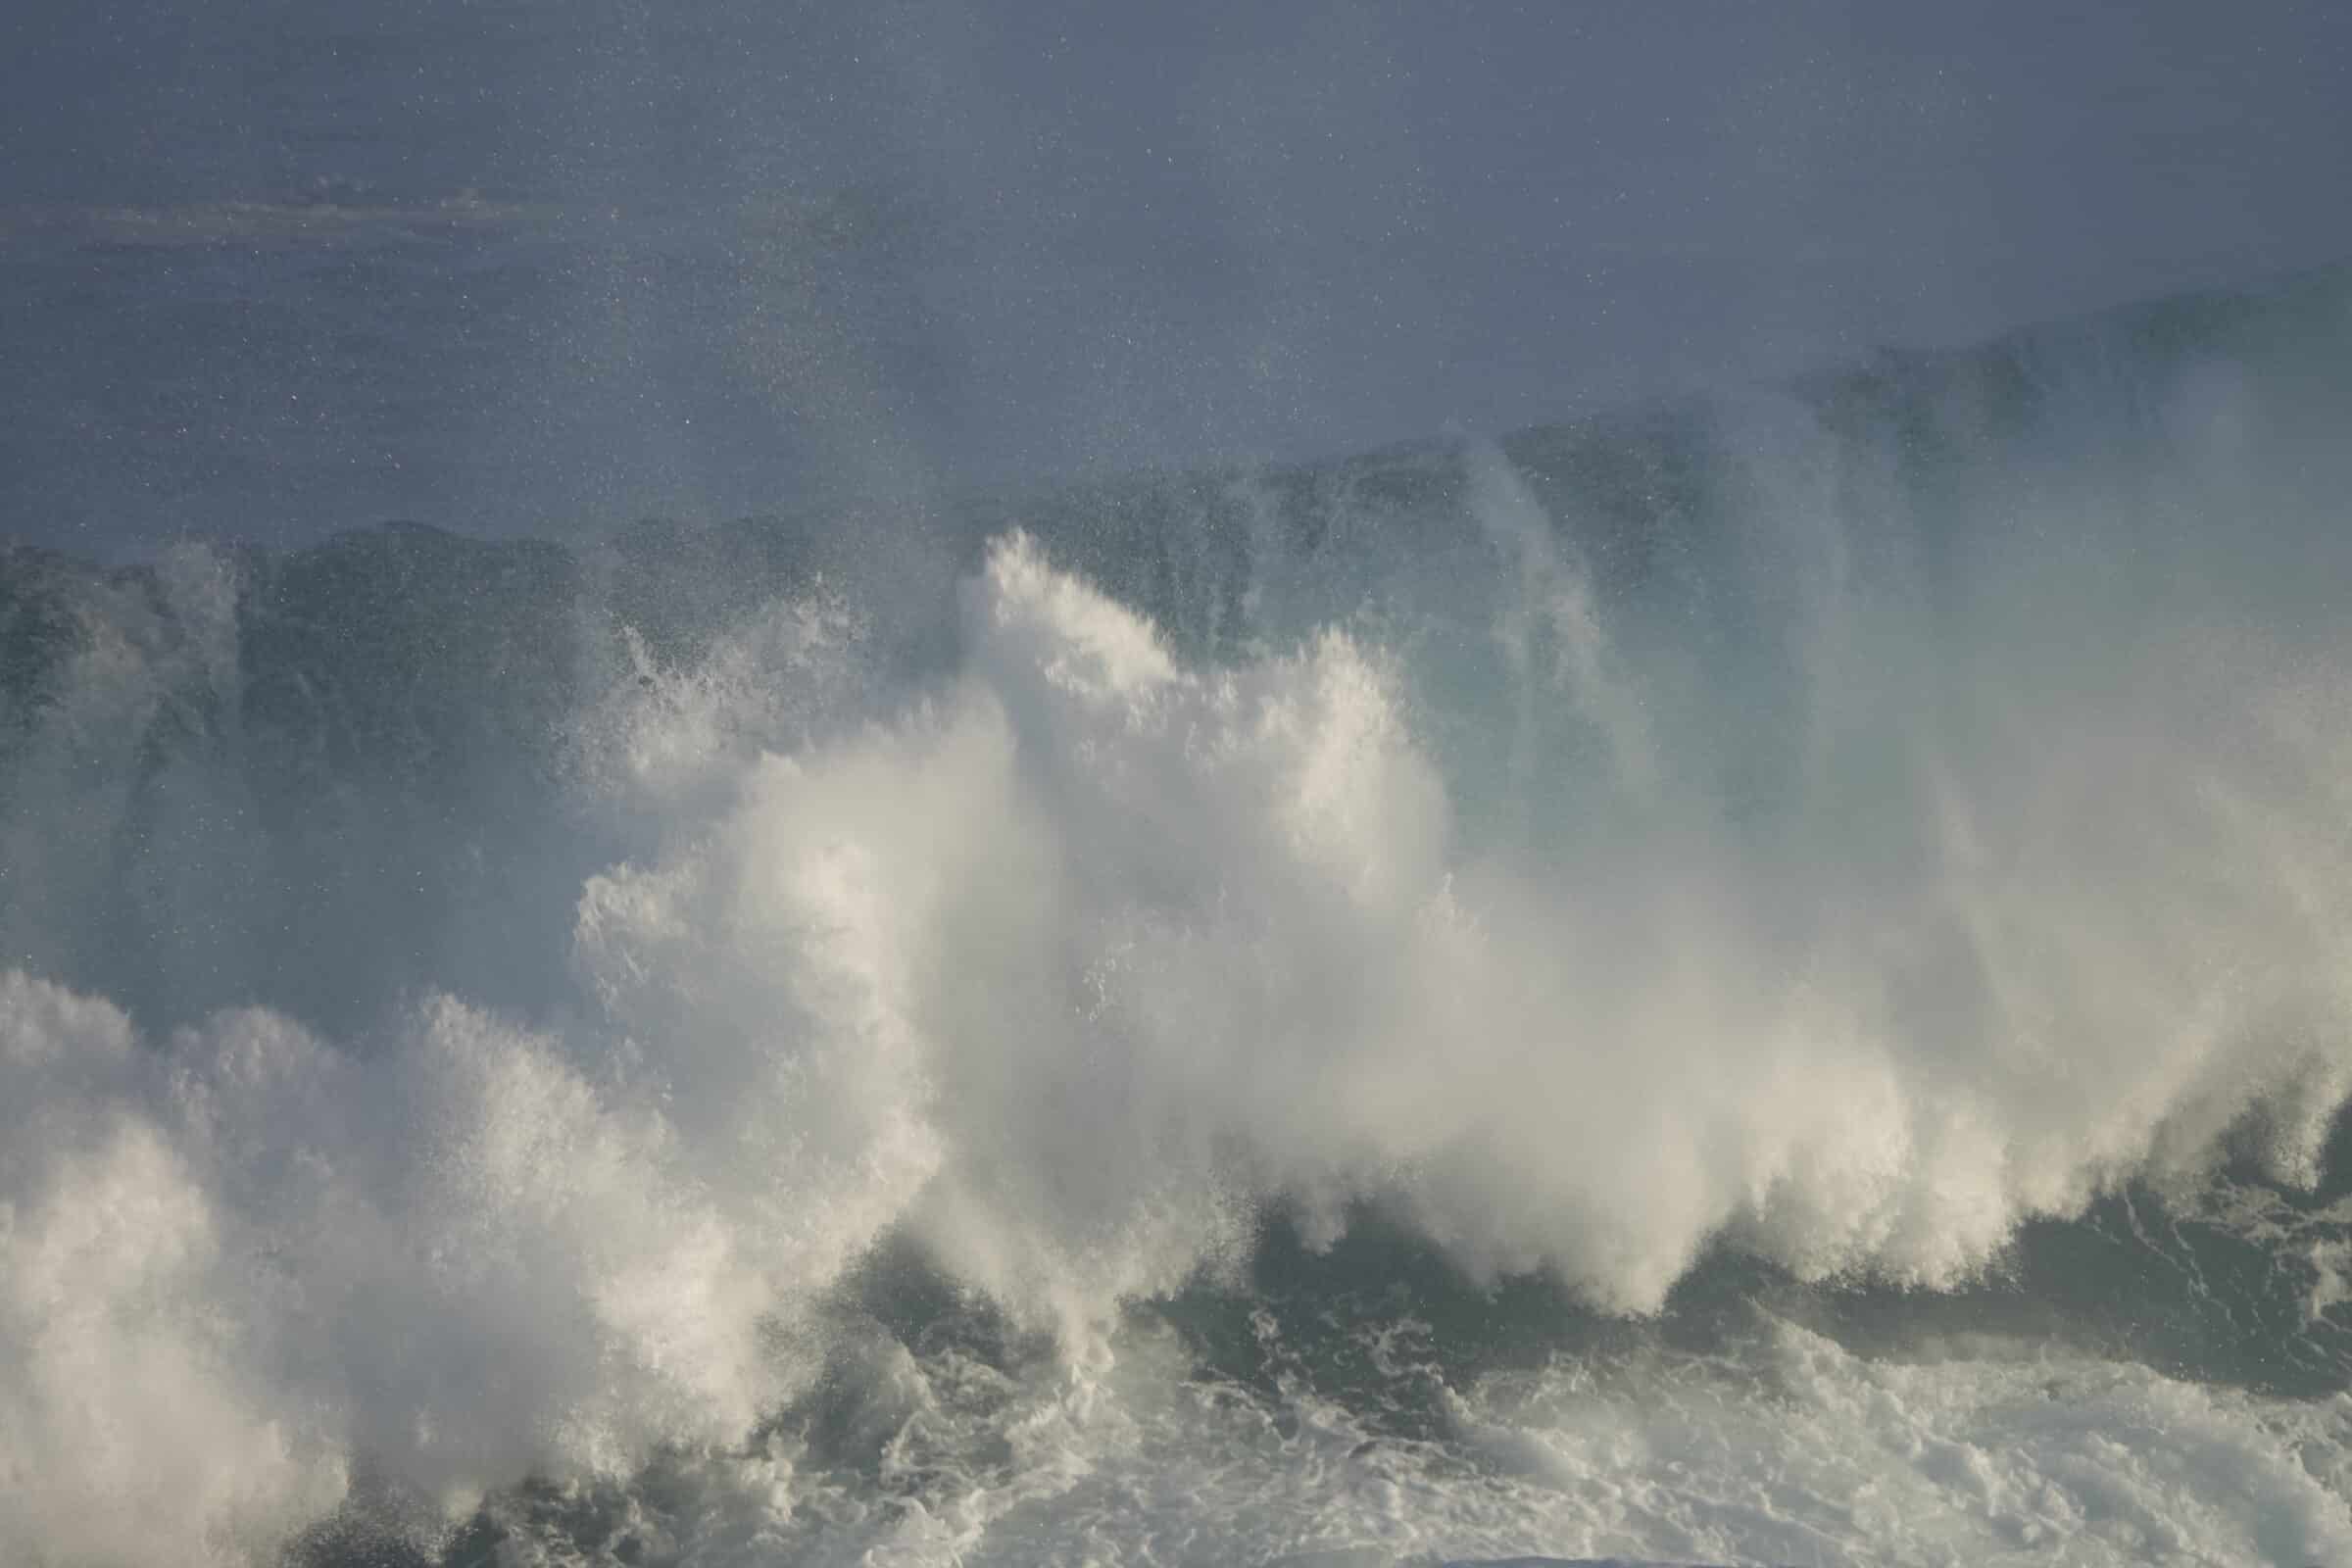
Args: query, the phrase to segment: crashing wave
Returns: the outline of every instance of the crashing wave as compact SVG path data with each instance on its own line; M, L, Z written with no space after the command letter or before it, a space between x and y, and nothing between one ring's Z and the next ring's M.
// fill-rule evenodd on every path
M2340 1477L2310 1468L2346 1386L2340 1272L2352 899L2352 646L2341 626L2352 301L2335 275L2250 300L2199 300L1706 406L1267 474L1180 475L913 516L636 530L586 551L386 526L283 556L190 546L129 570L12 550L0 584L0 1477L31 1504L0 1522L10 1555L62 1563L261 1557L327 1512L446 1552L608 1549L1019 1559L1109 1527L1097 1484L1170 1438L1349 1477L1298 1550L1841 1553L1886 1534L1855 1516L1740 1536L1738 1499L1652 1479L1596 1514L1555 1501L1611 1474L1608 1443L1695 1453L1696 1429L1567 1370L1563 1324L1682 1321L1722 1289L1770 1310L1709 1342L1740 1375L1667 1381L1737 1430L1765 1379L1822 1421L1867 1407L1927 1456L1919 1514L2128 1558L2169 1525L2117 1503L2187 1442L2269 1501L2196 1526L2257 1554L2326 1555L2351 1535ZM2034 1370L1953 1383L1856 1351L1920 1353L1939 1300L1983 1304L2012 1281L2071 1349L2198 1352L2202 1364L2058 1375L2157 1445L2153 1470L2107 1476L2089 1429L2030 1414ZM1546 1280L1546 1361L1433 1373L1427 1430L1394 1412L1411 1316L1352 1301L1347 1260L1393 1232L1456 1283L1388 1282L1411 1303ZM2127 1232L2133 1267L2182 1271L2183 1331L2101 1320L2100 1247ZM1473 1475L1436 1535L1374 1528L1379 1496ZM866 1282L902 1254L934 1307L895 1324ZM1318 1333L1352 1393L1284 1358ZM2226 1365L2245 1343L2284 1355L2285 1373Z

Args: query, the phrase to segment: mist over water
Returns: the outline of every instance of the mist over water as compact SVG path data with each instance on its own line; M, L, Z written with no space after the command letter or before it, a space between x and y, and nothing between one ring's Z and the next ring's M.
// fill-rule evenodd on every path
M586 550L385 527L285 555L184 545L136 569L14 549L0 568L0 1556L36 1563L1429 1560L1530 1553L1776 1562L2329 1560L2352 1551L2349 1095L2352 1091L2352 296L2340 271L1679 408L1285 469L1209 471L710 528L642 526Z

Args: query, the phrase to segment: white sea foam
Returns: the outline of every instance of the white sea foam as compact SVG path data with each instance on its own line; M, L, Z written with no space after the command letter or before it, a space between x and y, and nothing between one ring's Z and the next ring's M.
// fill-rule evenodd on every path
M487 1493L517 1562L696 1554L703 1561L1370 1561L1541 1552L1810 1562L2332 1560L2348 1551L2343 1397L2294 1404L2021 1346L1874 1362L1789 1327L1714 1359L1579 1359L1431 1391L1446 1434L1401 1437L1300 1374L1247 1393L1198 1376L1183 1347L1121 1306L1234 1268L1271 1204L1319 1243L1374 1205L1478 1276L1548 1268L1604 1309L1649 1311L1709 1246L1728 1241L1794 1273L1947 1288L1993 1265L2020 1226L2139 1178L2280 1267L2315 1337L2343 1319L2344 1217L2276 1190L2315 1182L2352 1073L2352 652L2335 599L2352 573L2338 435L2294 367L2123 389L2052 382L2033 433L1906 478L1904 449L1771 403L1723 416L1710 516L1648 514L1632 550L1492 449L1404 473L1395 492L1446 497L1428 516L1343 497L1315 554L1261 510L1245 583L1206 535L1174 573L1234 597L1208 637L1164 630L1017 534L999 539L959 596L955 660L895 687L860 641L878 607L804 593L725 628L598 641L546 747L542 689L463 683L518 652L486 639L447 692L428 689L447 625L379 625L381 667L278 606L275 652L253 658L234 570L202 550L173 555L151 586L95 576L53 685L0 721L0 1557L40 1566L255 1561L348 1495L430 1528ZM1058 1348L1004 1363L858 1325L841 1294L888 1238ZM620 1533L567 1559L527 1475ZM431 793L461 763L532 810ZM419 784L338 774L334 747L417 769ZM337 558L353 573L411 560L398 538ZM824 1441L768 1416L826 1409Z
M747 1457L710 1456L664 1478L662 1504L600 1529L541 1536L521 1561L604 1560L625 1542L650 1552L691 1536L715 1563L863 1561L906 1566L1088 1561L1135 1566L1243 1560L1311 1568L1371 1568L1521 1557L1879 1568L2011 1562L2108 1564L2337 1561L2352 1544L2352 1402L2286 1402L2172 1381L2146 1369L1982 1346L1971 1359L1914 1364L1865 1362L1803 1331L1786 1328L1730 1356L1574 1360L1478 1382L1446 1397L1455 1428L1446 1441L1396 1438L1295 1382L1271 1398L1194 1379L1179 1348L1149 1332L1122 1337L1116 1363L1079 1378L1005 1379L949 1357L872 1368L879 1475L865 1480L803 1466L806 1456L781 1444ZM1412 1324L1391 1334L1392 1352L1410 1362Z
M2128 1173L2191 1171L2259 1104L2276 1174L2307 1181L2343 1082L2351 740L2332 664L2203 607L2158 635L2116 619L2117 648L2077 649L2105 568L2091 557L1985 558L1967 646L1936 648L1844 573L1810 612L1803 789L1740 834L1698 781L1719 760L1691 693L1605 624L1572 559L1542 547L1527 495L1492 456L1475 492L1515 590L1495 627L1520 681L1564 684L1612 765L1547 775L1538 705L1520 703L1522 781L1589 792L1474 833L1457 821L1447 761L1417 738L1429 689L1374 643L1333 628L1237 664L1188 666L1145 619L1008 537L964 591L962 666L921 694L817 724L746 671L843 658L845 621L791 609L695 673L638 664L580 733L607 767L578 772L651 829L576 901L573 1003L532 1027L432 997L378 1038L329 1043L262 1008L142 1043L120 1010L17 971L0 983L0 1545L35 1563L237 1560L339 1497L356 1463L451 1505L528 1473L617 1476L662 1447L718 1456L814 1374L810 1307L887 1231L917 1236L952 1273L1061 1337L1074 1378L1006 1428L1011 1475L874 1523L867 1544L917 1561L1029 1549L1166 1561L1365 1539L1409 1552L1535 1548L1941 1562L2067 1541L2087 1559L2342 1550L2342 1490L2296 1413L2115 1369L2024 1370L1871 1368L1795 1337L1744 1377L1780 1380L1769 1401L1721 1369L1566 1402L1552 1385L1468 1394L1459 1419L1512 1475L1446 1483L1324 1410L1285 1437L1118 1339L1114 1309L1237 1254L1269 1198L1328 1237L1359 1200L1392 1204L1474 1271L1551 1267L1605 1306L1642 1311L1722 1233L1808 1277L1852 1268L1928 1286L1965 1279L2030 1215L2069 1212ZM762 1451L744 1487L811 1529L788 1457ZM1169 1535L1117 1537L1132 1506Z

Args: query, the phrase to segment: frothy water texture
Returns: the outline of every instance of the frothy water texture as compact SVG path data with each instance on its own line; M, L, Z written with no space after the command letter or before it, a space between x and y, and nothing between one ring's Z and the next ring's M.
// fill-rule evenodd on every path
M1707 406L1280 472L1174 476L911 514L631 532L591 553L390 527L283 557L188 546L129 571L17 549L0 563L0 1560L26 1563L1426 1562L1533 1553L1790 1563L2352 1561L2352 1164L2338 1113L2352 1086L2352 292L2336 273L2246 300L2194 300Z

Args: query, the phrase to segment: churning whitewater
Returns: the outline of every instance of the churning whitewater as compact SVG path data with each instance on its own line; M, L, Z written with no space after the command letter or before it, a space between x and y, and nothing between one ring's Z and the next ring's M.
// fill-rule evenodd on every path
M13 550L0 570L0 1558L54 1568L141 1563L1408 1562L1535 1553L1797 1563L2323 1561L2352 1557L2352 1164L2338 1113L2352 1086L2352 290L2330 275L2249 300L2196 300L1701 408L1270 473L1169 476L923 514L631 531L593 553L384 527L285 557L188 544L136 570Z

